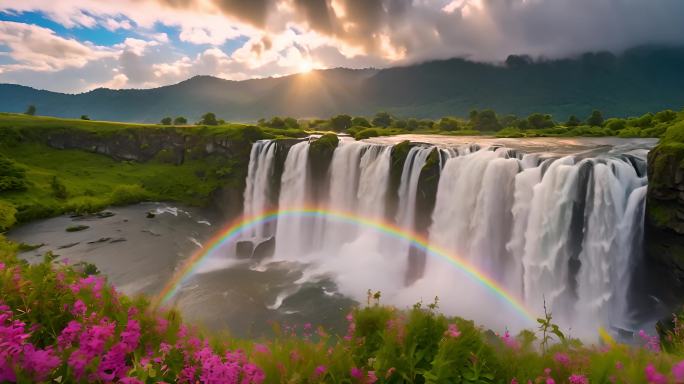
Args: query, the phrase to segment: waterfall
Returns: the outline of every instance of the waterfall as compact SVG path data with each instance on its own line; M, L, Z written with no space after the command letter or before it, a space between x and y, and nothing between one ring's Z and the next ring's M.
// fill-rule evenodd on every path
M244 216L249 217L254 216L271 209L271 185L273 174L274 159L276 146L274 141L268 140L262 140L254 143L251 150L245 189L244 196ZM253 228L245 236L258 240L262 240L273 235L270 224L262 224Z
M396 220L399 225L410 230L413 229L415 220L416 196L418 188L418 182L421 171L429 155L433 149L432 147L412 147L409 151L402 173L398 194L399 196L399 206Z
M294 145L289 151L286 158L282 176L279 200L279 209L296 208L301 207L306 204L309 190L308 159L309 146L308 142L301 142ZM311 234L311 224L306 218L294 216L287 216L277 222L276 237L276 245L275 254L286 259L296 259L306 254Z
M283 169L277 206L281 209L302 207L314 200L322 207L349 212L370 219L382 220L387 217L388 199L395 193L399 200L395 220L396 224L409 232L424 231L430 244L442 248L473 265L523 302L533 313L542 314L544 305L554 314L554 320L580 336L583 330L594 332L598 324L630 327L630 285L632 273L639 266L646 191L645 164L647 150L633 150L625 154L615 149L591 155L570 155L559 157L552 153L526 153L499 146L480 146L472 144L437 149L440 173L432 212L420 212L429 215L430 228L416 228L416 207L422 170L435 147L421 144L411 147L405 160L397 191L389 190L393 147L343 138L334 152L325 180L311 180L307 140L289 148ZM439 295L444 311L474 318L491 326L514 327L515 320L505 314L506 308L486 290L443 259L428 256L423 274L410 281L403 279L409 267L409 244L382 235L376 230L330 219L290 216L279 219L275 231L275 259L299 262L307 271L301 281L314 276L329 276L336 282L339 292L363 302L367 288L381 290L388 303L407 305ZM258 141L252 149L245 193L245 214L253 214L269 209L276 148L272 141ZM250 235L254 237L269 237L269 229L256 227ZM319 182L329 186L313 198L312 186Z

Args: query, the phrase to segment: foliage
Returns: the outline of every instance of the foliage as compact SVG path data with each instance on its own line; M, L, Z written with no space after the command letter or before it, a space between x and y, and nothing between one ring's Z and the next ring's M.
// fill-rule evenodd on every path
M183 322L177 311L155 308L146 297L127 297L114 290L93 264L85 263L67 265L56 255L47 253L43 262L31 264L19 261L15 255L17 247L0 236L0 379L4 382L104 382L139 383L175 382L268 383L511 383L563 383L614 382L647 383L681 382L684 378L682 355L673 348L661 351L656 338L641 332L636 346L620 345L603 332L604 346L584 346L577 342L549 343L545 351L536 350L536 334L526 330L513 337L508 331L498 335L459 317L448 317L438 312L438 301L424 307L420 302L408 311L379 305L380 294L375 293L366 308L357 308L347 315L347 333L337 337L309 323L298 326L274 326L274 336L263 340L243 340L207 333ZM672 331L673 343L682 345L679 331ZM543 320L552 326L550 314Z
M586 120L588 125L591 126L603 126L604 120L603 116L601 112L597 110L593 110L591 114Z
M370 128L371 126L370 122L365 118L363 117L354 117L351 122L351 126L358 126L363 127Z
M57 175L53 176L50 185L54 197L58 199L63 200L67 198L68 197L68 193L65 185L61 182Z
M187 124L187 120L186 118L182 116L177 116L173 121L173 125L185 125Z
M26 115L33 116L35 115L37 110L36 109L35 105L29 105L24 113Z
M203 115L198 123L198 125L219 125L219 123L214 113L208 112Z
M389 113L385 112L378 112L376 114L372 120L372 126L379 127L387 128L388 127L392 124L393 119L391 115Z
M25 179L25 170L19 166L12 160L0 154L0 193L6 191L18 191L25 190L27 187Z
M86 115L81 115L80 118L82 120L90 120L90 118Z
M352 124L352 116L341 114L343 115L339 115L333 116L330 120L330 128L338 132L342 131L346 131L347 129L351 128Z
M11 204L0 199L0 231L4 231L12 227L16 222L16 213L17 211L15 207Z
M160 120L160 124L165 125L171 125L173 120L172 119L171 117L165 117Z

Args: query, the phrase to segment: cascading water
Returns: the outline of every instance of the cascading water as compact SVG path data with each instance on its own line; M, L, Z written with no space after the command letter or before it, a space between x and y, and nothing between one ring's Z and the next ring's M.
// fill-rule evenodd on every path
M249 217L268 211L271 207L271 185L273 176L276 142L269 140L263 140L255 142L251 150L245 189L244 196L244 216ZM269 224L262 224L251 229L247 236L258 241L264 239L273 235L273 230Z
M582 329L594 332L598 324L629 327L631 274L640 259L646 187L645 170L645 151L632 151L627 154L604 152L597 155L569 155L564 157L545 153L522 154L502 147L466 145L439 149L439 177L430 227L416 228L416 200L420 190L421 173L435 147L418 144L411 147L404 163L397 191L390 190L392 146L343 139L333 153L325 180L312 180L308 162L309 141L297 143L288 152L280 185L279 208L301 207L310 203L316 183L325 183L328 188L315 199L318 205L374 219L386 219L391 194L398 196L395 223L409 231L426 233L430 242L466 260L520 299L536 314L543 313L544 303L553 312L555 320L581 334ZM281 218L277 224L275 259L296 262L304 268L308 279L325 276L335 281L339 292L362 301L367 289L382 290L384 299L394 304L406 305L438 295L443 310L472 318L491 326L516 328L516 324L490 293L439 258L428 257L423 274L415 281L407 282L404 278L408 267L408 245L385 237L372 230L325 219L292 216ZM266 208L270 192L268 178L273 173L274 145L268 141L260 141L252 148L245 200L245 212L254 213ZM269 235L257 228L254 237Z

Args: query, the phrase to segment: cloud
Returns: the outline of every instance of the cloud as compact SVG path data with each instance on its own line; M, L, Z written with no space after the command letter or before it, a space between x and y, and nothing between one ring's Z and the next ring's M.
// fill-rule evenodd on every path
M9 55L16 63L0 65L0 80L12 78L7 74L20 70L57 71L100 62L102 76L109 76L106 80L91 83L133 86L150 86L167 84L195 74L216 75L232 79L288 74L309 67L344 67L389 66L458 56L483 61L503 61L510 54L525 54L554 58L598 50L618 51L641 44L684 44L684 0L285 0L120 0L113 2L94 0L0 0L0 10L16 12L37 11L68 28L92 28L99 26L127 36L123 43L109 47L98 47L88 43L58 36L48 29L18 23L0 30L0 43L9 47ZM178 42L198 47L187 52ZM227 44L238 44L237 48L226 49ZM169 36L170 29L178 32Z
M22 69L30 69L36 71L56 71L71 67L82 67L91 61L115 55L113 51L87 43L82 43L74 39L67 39L56 35L52 30L34 25L4 21L0 21L0 44L7 46L9 50L8 56L12 58L16 63L3 66L3 72Z

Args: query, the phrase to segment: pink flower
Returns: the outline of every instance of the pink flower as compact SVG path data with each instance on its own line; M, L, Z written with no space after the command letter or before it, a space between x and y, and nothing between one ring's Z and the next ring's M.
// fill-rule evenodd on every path
M675 381L680 382L684 382L684 360L677 363L672 367L672 373L675 379Z
M622 370L624 366L623 365L620 361L617 361L615 364L615 368L618 370Z
M141 334L141 330L139 322L136 320L132 319L128 321L128 322L124 331L121 332L121 342L127 347L127 351L131 352L138 347L139 341Z
M512 349L516 349L520 348L520 344L518 342L515 338L511 336L508 330L506 330L504 334L501 338L505 345Z
M301 356L298 352L297 350L292 350L290 354L290 360L294 362L300 361L301 360Z
M547 376L549 376L551 372L551 369L549 368L545 368L544 370L544 374Z
M564 366L568 366L570 363L570 358L567 354L559 352L554 355L554 360L560 364Z
M354 378L356 379L360 379L363 377L363 373L360 369L356 367L352 367L350 371L350 375Z
M49 375L56 367L60 365L60 359L54 355L51 347L44 349L37 349L31 344L25 344L23 352L23 367L24 371L33 373L33 378L37 381L45 381Z
M367 374L367 378L366 382L367 384L371 384L375 383L378 379L374 371L368 371Z
M323 375L327 370L327 369L324 365L320 365L316 367L314 371L314 375L315 377L319 377Z
M136 378L133 378L127 377L120 380L119 379L119 383L124 384L144 384L144 382ZM158 382L158 384L160 383L162 382Z
M270 350L267 345L256 343L258 344L254 344L254 351L258 353L265 354L270 354Z
M452 338L456 338L460 336L461 334L462 333L458 330L457 325L452 323L453 324L449 324L448 327L447 331L445 331L444 335Z
M519 384L516 378L515 378L511 379L511 380L510 384Z
M587 378L583 375L574 374L569 377L569 383L572 384L588 384L589 382Z
M652 363L649 363L645 369L645 373L647 381L651 384L666 384L667 382L667 377L664 375L658 372Z
M546 382L544 383L549 384L555 384L555 380L553 378L549 377L547 379L546 377Z

